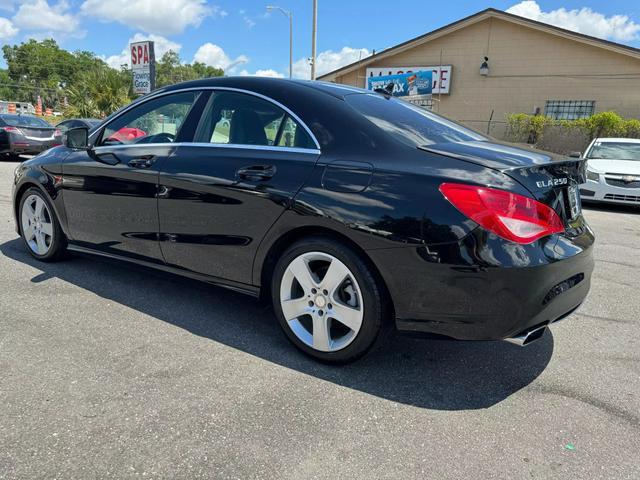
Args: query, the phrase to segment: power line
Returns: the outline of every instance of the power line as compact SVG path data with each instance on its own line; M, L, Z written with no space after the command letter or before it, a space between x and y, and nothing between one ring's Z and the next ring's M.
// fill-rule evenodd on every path
M14 84L0 83L0 87L6 87L21 88L39 90L44 90L57 92L62 91L65 89L55 88L43 87L27 85L19 84Z

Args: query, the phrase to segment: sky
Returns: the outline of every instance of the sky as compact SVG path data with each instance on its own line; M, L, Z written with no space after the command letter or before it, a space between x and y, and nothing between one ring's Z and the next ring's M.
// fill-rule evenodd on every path
M132 40L154 39L157 58L170 49L178 52L185 63L197 61L223 68L228 75L288 76L289 30L287 17L279 11L267 12L266 6L271 3L293 13L294 35L294 77L308 78L311 46L312 0L0 0L0 44L19 43L29 39L54 38L65 50L91 50L115 68L129 62L127 46ZM318 0L318 73L322 74L349 63L487 8L492 7L551 24L640 48L640 0L573 0L551 1L540 0L479 2L473 1L427 2L423 0L406 0L396 3L385 0Z

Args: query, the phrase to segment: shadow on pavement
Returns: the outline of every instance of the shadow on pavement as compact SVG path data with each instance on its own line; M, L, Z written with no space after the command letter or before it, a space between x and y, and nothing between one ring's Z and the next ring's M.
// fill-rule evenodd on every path
M32 282L44 282L51 278L58 278L160 320L263 359L336 384L390 400L419 407L442 410L480 409L492 406L529 384L542 373L552 356L554 343L552 333L548 331L541 340L525 348L501 342L459 342L413 338L394 333L376 350L355 364L339 367L325 366L305 357L289 344L277 323L271 309L244 295L180 277L124 263L81 255L72 255L66 262L50 264L38 262L27 253L19 238L0 245L0 252L10 259L30 265L42 272L31 279Z

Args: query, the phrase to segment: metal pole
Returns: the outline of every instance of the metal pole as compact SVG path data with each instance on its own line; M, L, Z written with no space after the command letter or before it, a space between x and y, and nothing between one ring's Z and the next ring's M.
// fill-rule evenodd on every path
M290 34L290 42L289 69L289 78L292 78L293 60L293 15L291 11L287 11L280 7L271 5L266 6L267 11L277 10L281 12L281 13L289 18Z
M292 18L293 16L291 12L289 12L290 34L290 51L289 72L289 78L292 78L293 54L293 22Z
M317 0L313 0L313 14L312 37L312 45L311 68L311 80L316 80L316 51L317 29Z

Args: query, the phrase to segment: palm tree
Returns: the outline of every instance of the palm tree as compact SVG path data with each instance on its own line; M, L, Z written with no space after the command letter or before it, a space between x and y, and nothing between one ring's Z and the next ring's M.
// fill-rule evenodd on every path
M130 102L130 76L125 72L120 72L107 66L102 66L82 73L72 87L67 90L69 103L69 107L65 110L65 116L69 117L100 118L108 115Z

